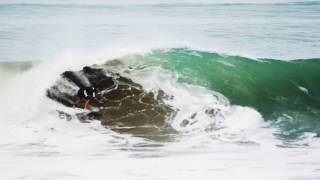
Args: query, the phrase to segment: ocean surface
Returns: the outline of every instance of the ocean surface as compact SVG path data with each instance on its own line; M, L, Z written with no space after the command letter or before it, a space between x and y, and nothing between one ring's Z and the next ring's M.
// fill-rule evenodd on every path
M1 0L0 6L0 179L10 180L24 179L28 180L85 179L190 180L201 179L238 180L313 180L320 179L320 1L220 1L216 2L187 0L165 1L75 1L39 1ZM46 90L52 86L64 71L78 71L84 66L104 64L116 58L123 66L109 66L116 71L125 73L127 77L142 85L145 91L162 90L171 97L166 103L178 110L176 116L168 122L179 134L171 141L153 141L128 134L115 132L96 121L85 123L75 120L68 121L57 114L57 110L68 112L80 112L85 110L69 108L46 97ZM206 108L220 109L222 114L218 117L209 117L203 113ZM199 114L186 125L180 126L186 118L192 117L195 113Z

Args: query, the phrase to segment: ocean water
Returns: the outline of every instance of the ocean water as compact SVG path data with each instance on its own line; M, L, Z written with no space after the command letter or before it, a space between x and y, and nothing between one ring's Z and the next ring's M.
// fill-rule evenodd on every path
M0 179L153 179L184 179L242 179L311 180L320 179L320 21L320 1L220 1L216 2L187 0L183 1L96 1L0 1ZM116 58L122 66L109 66L142 85L148 91L160 89L173 98L165 102L178 110L176 117L168 122L179 133L175 139L167 142L154 141L116 132L101 126L99 122L83 123L76 120L68 121L58 115L56 109L71 113L84 111L66 107L46 97L46 90L53 85L61 73L68 70L79 70L85 65L102 64ZM206 108L221 109L221 117L207 117L204 112ZM180 126L189 117L191 123ZM190 118L196 113L196 118Z

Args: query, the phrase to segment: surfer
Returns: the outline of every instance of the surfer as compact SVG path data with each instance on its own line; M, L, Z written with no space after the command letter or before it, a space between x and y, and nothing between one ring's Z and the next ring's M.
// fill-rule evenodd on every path
M75 103L73 107L79 106L77 105L80 103L81 99L85 99L85 104L84 109L88 109L89 104L91 100L95 100L100 103L102 103L102 102L98 100L96 96L99 90L97 89L99 88L91 87L83 87L79 89L77 94L77 98Z

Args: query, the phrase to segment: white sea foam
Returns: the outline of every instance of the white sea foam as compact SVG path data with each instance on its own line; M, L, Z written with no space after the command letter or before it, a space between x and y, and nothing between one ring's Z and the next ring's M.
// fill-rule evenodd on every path
M127 76L140 83L149 91L160 88L175 98L167 101L170 105L179 110L177 116L170 122L174 128L178 130L180 135L175 142L168 142L159 147L152 147L157 142L151 142L128 135L115 133L101 126L97 120L87 124L72 120L61 119L55 110L59 109L68 112L78 111L63 106L45 97L45 91L57 78L61 72L68 69L76 70L87 62L78 61L78 55L73 56L69 53L64 60L41 64L28 71L14 75L1 91L1 97L7 104L1 103L1 118L0 155L2 162L0 166L2 179L86 179L90 178L97 179L111 178L116 179L210 179L214 177L221 179L234 179L235 175L239 179L269 179L318 178L318 140L311 136L294 149L279 148L283 143L272 135L275 130L265 123L259 113L252 108L231 105L223 95L200 87L177 83L175 75L165 71L159 67L142 68L123 72ZM220 110L216 116L211 116L205 113L207 109ZM185 119L189 119L189 125L180 126ZM124 61L124 67L130 64L130 57L128 62ZM150 144L150 147L146 146L139 147L139 144ZM194 118L190 118L194 113L198 113ZM97 64L102 59L96 58ZM295 169L305 169L300 172Z
M264 121L259 112L251 108L233 105L221 94L199 87L176 82L176 75L157 67L131 71L127 76L140 83L149 91L160 88L174 97L166 102L178 110L177 116L169 122L180 133L175 142L164 143L152 142L125 134L119 134L101 126L97 120L87 124L76 120L68 121L57 114L56 109L71 112L78 111L63 106L46 98L45 92L64 70L78 70L85 65L105 63L109 59L117 58L134 53L143 54L154 48L184 47L246 56L290 59L315 57L319 55L318 15L316 10L300 9L304 15L295 10L287 12L279 6L258 7L252 6L229 9L228 16L224 16L227 11L216 7L179 8L175 7L167 9L155 6L143 7L136 6L111 9L100 7L93 10L88 7L65 9L35 6L32 12L27 8L0 11L1 30L0 39L0 61L8 61L46 60L29 70L9 73L0 70L0 179L153 179L214 179L284 179L320 179L319 139L312 134L306 134L302 141L294 142L294 146L272 135L277 130ZM209 115L206 110L220 110L214 117Z

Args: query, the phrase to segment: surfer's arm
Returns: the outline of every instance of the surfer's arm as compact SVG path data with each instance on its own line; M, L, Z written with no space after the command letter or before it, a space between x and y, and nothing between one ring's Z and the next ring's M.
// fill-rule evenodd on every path
M80 101L80 97L79 99L78 96L74 104L73 103L73 107L77 107Z
M86 100L84 109L88 109L90 100Z

